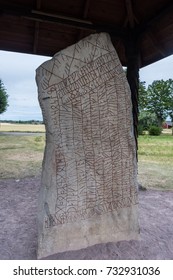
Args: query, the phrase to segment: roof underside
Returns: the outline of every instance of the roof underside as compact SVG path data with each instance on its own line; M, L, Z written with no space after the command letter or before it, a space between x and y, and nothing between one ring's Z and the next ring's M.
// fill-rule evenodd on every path
M107 32L111 35L112 41L117 51L123 65L126 65L126 61L124 43L131 33L133 38L136 38L140 49L140 67L145 66L169 55L173 54L173 2L169 0L80 0L20 0L0 0L0 49L10 51L50 56L90 34L98 32Z

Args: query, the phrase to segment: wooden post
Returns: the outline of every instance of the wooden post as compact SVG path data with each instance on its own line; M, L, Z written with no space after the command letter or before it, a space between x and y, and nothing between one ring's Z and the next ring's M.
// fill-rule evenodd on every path
M138 128L137 130L138 122L138 100L139 80L139 67L140 57L140 53L138 45L138 40L133 32L129 30L129 35L126 37L125 42L125 50L127 62L127 78L131 91L132 104L133 112L134 135L135 136L136 146L136 154L137 156L138 142L137 138L138 136Z

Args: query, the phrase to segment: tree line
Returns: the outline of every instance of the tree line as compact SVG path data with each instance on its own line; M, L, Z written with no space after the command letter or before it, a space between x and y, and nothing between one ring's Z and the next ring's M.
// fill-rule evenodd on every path
M35 120L26 120L28 121L20 120L1 120L1 123L5 123L16 124L35 124L36 125L43 124L43 121Z

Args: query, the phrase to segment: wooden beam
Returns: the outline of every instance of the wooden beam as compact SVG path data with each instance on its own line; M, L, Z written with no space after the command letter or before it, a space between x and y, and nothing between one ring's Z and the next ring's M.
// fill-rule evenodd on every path
M88 15L88 12L90 4L90 0L86 0L85 3L84 7L83 18L86 19Z
M39 34L39 30L40 24L39 22L35 22L34 35L33 51L34 54L38 53L37 52L38 42ZM36 6L37 10L40 10L41 8L41 0L36 0Z
M86 30L88 30L96 32L107 32L116 37L121 37L119 38L126 36L126 30L123 28L117 28L116 26L109 24L105 24L97 23L99 24L94 24L90 21L83 19L79 18L75 18L58 14L54 14L41 11L37 10L33 10L27 9L23 7L10 6L6 7L7 6L1 6L1 11L2 9L3 14L14 15L12 16L17 16L30 20L41 22L45 22L50 23L59 24L72 27L79 29Z
M41 16L54 19L58 19L66 21L70 21L74 23L75 23L75 22L80 24L81 22L81 24L92 25L92 22L90 21L78 18L71 17L58 14L55 14L42 11L36 10L31 10L31 14L34 15Z
M84 7L83 15L83 19L86 19L87 17L90 4L90 0L85 0ZM81 39L82 38L84 34L84 30L80 30L78 37L77 36L77 41Z
M154 48L160 53L163 58L166 57L166 53L165 51L158 41L155 37L153 33L150 31L149 30L146 34L146 35L150 40Z
M169 14L171 16L172 16L173 10L173 3L170 4L164 7L158 12L157 11L156 16L150 19L148 19L145 23L139 24L138 28L137 26L138 34L144 35L142 34L148 32L153 25L160 22L164 19L165 16Z
M131 28L134 28L135 24L135 18L132 6L132 4L131 0L125 0L126 7L127 13L128 22L129 22Z
M171 5L168 5L160 10L161 11L157 13L155 17L147 21L146 25L149 27L150 26L154 24L155 23L156 23L161 20L168 14L169 14L173 12L173 3L169 4Z
M41 0L36 0L36 6L37 10L40 10L41 8Z
M38 53L37 52L38 43L39 33L39 29L40 23L39 22L35 22L34 35L33 51L34 54Z
M139 80L139 74L140 56L139 43L138 39L133 32L129 32L129 34L125 41L124 40L126 58L127 62L127 78L131 91L132 107L133 119L134 131L134 135L136 143L136 157L137 155L138 143L137 139L138 135L138 100Z

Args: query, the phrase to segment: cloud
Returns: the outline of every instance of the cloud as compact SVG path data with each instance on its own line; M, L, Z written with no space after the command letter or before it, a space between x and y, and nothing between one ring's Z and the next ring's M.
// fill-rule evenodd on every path
M26 54L16 53L10 52L0 51L1 67L1 77L2 79L4 75L5 80L7 77L8 83L10 83L11 84L19 80L27 80L28 78L32 78L34 82L35 78L35 72L36 68L40 66L43 62L51 58L49 57L39 56Z
M140 71L140 75L141 81L146 81L147 85L152 83L155 80L159 80L163 79L164 80L173 79L173 70L172 72L173 66L173 55L172 55L168 57L150 65L141 69Z
M39 56L0 51L0 56L1 66L0 77L2 80L9 96L9 106L6 112L1 115L1 119L24 120L35 119L42 120L42 114L39 105L37 96L38 96L37 92L37 88L35 80L35 71L38 66L50 58L48 57Z

